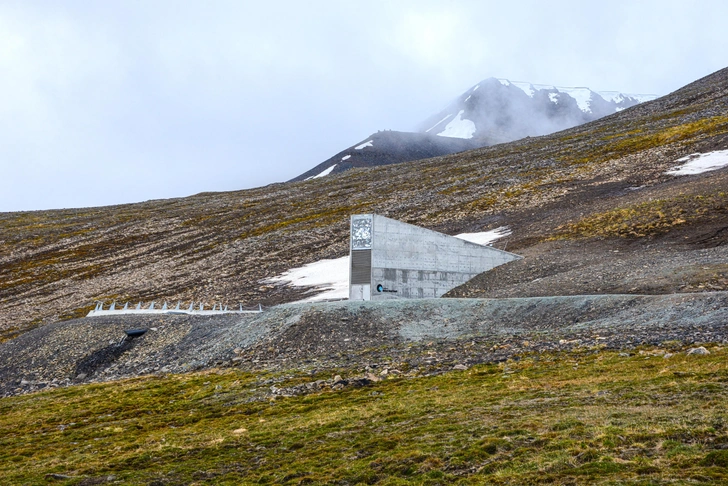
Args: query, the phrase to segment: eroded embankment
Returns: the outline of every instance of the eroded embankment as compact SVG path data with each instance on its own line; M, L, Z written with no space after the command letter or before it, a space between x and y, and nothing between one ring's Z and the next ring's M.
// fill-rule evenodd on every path
M0 346L0 396L77 382L108 380L151 373L181 372L218 366L236 366L246 369L340 368L389 367L426 372L448 369L454 365L503 360L523 353L577 347L631 348L640 345L658 345L667 341L678 341L684 344L728 341L728 292L650 296L616 295L545 297L512 299L445 299L370 303L344 302L277 306L259 315L189 316L127 316L87 318L57 323L27 333ZM149 328L142 337L120 343L125 328Z

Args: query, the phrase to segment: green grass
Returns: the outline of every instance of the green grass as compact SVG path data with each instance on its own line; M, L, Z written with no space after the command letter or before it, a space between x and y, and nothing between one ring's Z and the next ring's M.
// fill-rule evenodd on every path
M710 346L711 356L688 357L683 353L667 359L647 353L621 358L617 353L591 350L554 355L535 355L498 365L483 365L434 377L384 380L371 386L261 402L245 402L264 386L255 375L230 370L72 387L0 400L0 476L5 484L47 484L50 473L72 477L53 481L57 484L96 484L111 475L124 484L493 484L664 484L677 481L704 484L728 481L728 451L719 447L728 444L728 364L726 351ZM290 381L301 382L301 374Z

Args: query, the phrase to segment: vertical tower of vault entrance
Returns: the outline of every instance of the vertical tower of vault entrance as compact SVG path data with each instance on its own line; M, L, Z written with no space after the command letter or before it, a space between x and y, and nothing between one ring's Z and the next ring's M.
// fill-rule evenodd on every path
M502 264L522 258L515 254L470 242L374 214L351 215L350 252L350 275L349 300L377 300L390 299L437 298L481 273Z

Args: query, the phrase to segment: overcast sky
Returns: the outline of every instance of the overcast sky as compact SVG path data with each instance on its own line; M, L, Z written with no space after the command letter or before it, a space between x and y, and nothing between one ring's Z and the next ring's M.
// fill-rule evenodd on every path
M380 129L410 130L480 80L493 76L519 81L663 95L728 65L727 3L722 1L485 1L408 0L388 1L243 1L3 1L0 11L0 211L96 206L255 187L292 178Z

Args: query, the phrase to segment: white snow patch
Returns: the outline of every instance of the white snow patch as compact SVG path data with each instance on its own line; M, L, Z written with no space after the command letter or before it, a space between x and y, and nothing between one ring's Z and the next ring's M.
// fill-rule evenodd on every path
M598 94L607 101L610 101L615 103L619 103L624 101L628 98L632 98L636 100L640 103L653 100L657 98L657 95L647 94L631 94L623 93L615 91L600 91L596 93Z
M465 233L456 235L454 237L467 241L481 245L488 245L499 238L510 235L512 232L506 225L489 231L476 233Z
M554 90L554 89L558 90L559 88L556 87L551 85L539 84L531 84L532 87L536 90Z
M330 300L348 299L349 291L349 255L340 258L322 260L289 270L278 276L262 281L266 283L278 283L290 285L297 287L313 287L312 292L323 292L297 302L310 302ZM502 227L489 231L477 233L465 233L454 236L463 240L482 245L490 244L497 239L511 234L509 227Z
M445 130L436 135L446 137L469 139L472 138L476 130L474 122L470 120L461 117L465 110L460 110L456 117L446 125Z
M366 142L355 147L356 150L360 150L367 147L372 147L373 145L373 140L370 140Z
M609 102L619 103L625 101L627 97L635 98L639 103L656 99L657 95L645 94L627 94L615 91L605 91L593 92L589 88L579 87L560 87L551 85L539 84L535 84L527 82L504 80L499 80L502 84L509 83L524 91L529 97L533 97L536 91L543 90L556 90L560 92L568 94L575 99L580 109L585 112L591 112L590 101L592 97L592 93L599 95L605 100ZM551 101L555 102L552 97Z
M326 169L320 173L314 176L309 177L303 180L308 180L323 177L329 175L333 170L336 166L338 164L334 164Z
M351 156L351 155L346 155L340 159L343 161L347 160L352 157Z
M324 291L316 295L305 299L298 302L311 302L338 299L348 299L349 293L349 255L335 259L326 259L311 263L297 268L291 269L278 276L265 280L265 282L287 284L296 287L313 287L313 291Z
M613 91L601 91L597 92L603 99L609 102L619 103L625 100L625 98L623 94L619 92Z
M475 91L479 88L479 85L476 85L473 89L472 91L474 92Z
M471 95L470 95L463 101L466 102L471 98Z
M505 79L498 79L498 80L502 85L506 86L510 86L511 84L509 80Z
M452 114L446 115L443 119L438 122L433 126L430 129L426 130L426 133L430 131L442 123L449 118L452 117Z
M522 82L513 82L512 84L518 88L524 91L524 93L528 95L529 97L533 98L535 91L533 87L530 83Z
M627 96L634 98L640 103L651 101L657 98L657 96L656 95L646 94L628 94Z
M556 88L560 91L565 93L575 99L579 108L582 112L589 113L591 112L590 103L592 92L589 88L584 88L578 87L576 88Z
M558 104L558 93L550 93L548 94L549 98L553 103Z
M682 165L674 168L665 173L677 176L699 174L705 172L719 169L728 165L728 150L723 150L704 153L695 153L679 159L675 162L686 162Z

